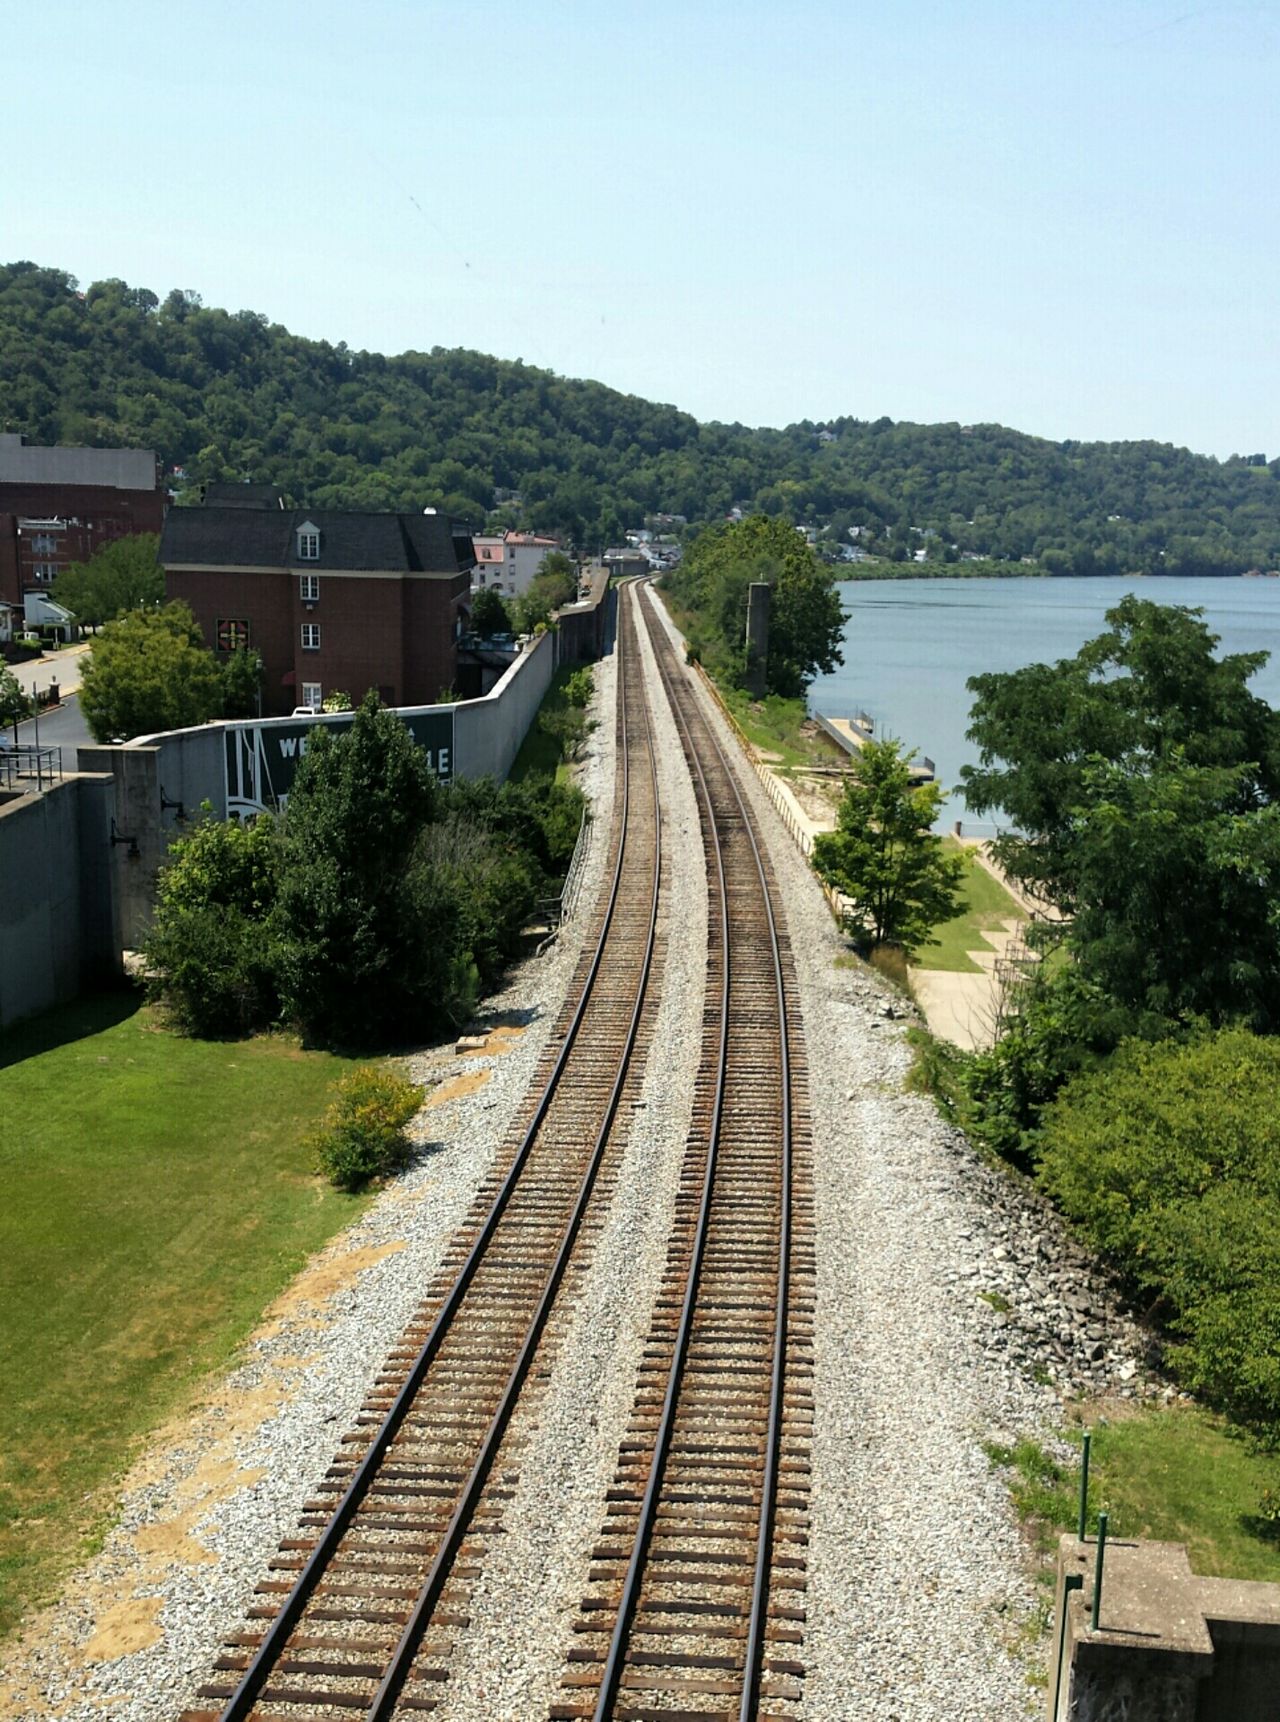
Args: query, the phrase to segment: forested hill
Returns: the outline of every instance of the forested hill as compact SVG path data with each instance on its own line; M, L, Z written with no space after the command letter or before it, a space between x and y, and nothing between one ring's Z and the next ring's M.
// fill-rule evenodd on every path
M83 291L62 271L20 263L0 267L0 425L42 443L152 446L192 484L210 478L275 481L301 502L324 506L411 508L432 503L471 521L565 530L582 547L595 548L654 511L683 515L693 524L721 518L736 504L813 523L847 543L850 525L875 552L901 559L926 542L937 556L1037 557L1050 572L1232 572L1280 565L1280 463L1254 456L1221 462L1158 443L1053 443L996 426L920 425L848 418L775 430L712 423L587 382L468 351L435 349L390 357L296 337L258 313L205 308L196 295L174 290L165 298L113 279Z

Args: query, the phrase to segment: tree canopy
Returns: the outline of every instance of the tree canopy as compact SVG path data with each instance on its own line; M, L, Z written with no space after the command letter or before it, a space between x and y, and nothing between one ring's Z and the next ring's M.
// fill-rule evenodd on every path
M32 703L22 688L13 672L5 665L0 662L0 727L17 723L31 715Z
M136 608L160 606L164 599L164 576L157 559L159 540L156 534L142 534L115 540L98 551L86 564L73 564L59 575L53 586L53 597L67 608L83 626L98 626Z
M910 952L931 940L931 928L957 913L964 862L959 856L945 854L942 839L931 831L945 797L936 782L916 782L909 771L915 753L903 754L897 740L869 741L854 757L850 778L838 809L836 830L819 834L814 840L812 862L819 876L849 899L848 923L855 935L873 946L891 942Z
M106 624L93 641L83 666L80 705L93 736L100 742L200 724L223 712L224 674L214 655L203 646L201 632L188 606L173 602L158 610L133 610Z
M710 664L716 662L738 681L746 671L745 632L749 585L763 580L772 587L766 676L767 691L785 698L801 697L816 673L830 673L842 660L843 610L831 570L824 566L792 525L761 514L715 527L700 536L687 556L664 580L681 607L692 614L694 637Z
M1260 653L1215 658L1216 640L1196 611L1127 597L1107 614L1108 630L1068 660L973 678L970 738L978 744L980 763L963 771L966 801L975 813L1002 811L1018 828L995 846L1002 866L1066 915L1066 941L1082 976L1127 1009L1163 1019L1249 1020L1259 1028L1280 1025L1280 715L1247 688L1248 677L1266 658Z
M1224 573L1280 566L1280 462L1246 456L1220 461L1157 442L1052 442L993 425L920 425L845 417L778 430L699 422L674 408L480 353L440 348L388 356L299 337L255 311L206 307L194 292L157 293L116 280L96 282L81 294L67 272L23 261L0 268L0 425L43 443L154 446L187 486L233 478L278 483L302 505L410 510L432 503L472 523L564 532L584 549L618 541L619 530L659 511L684 516L693 528L725 519L733 507L821 527L826 542L848 544L854 527L862 546L902 564L921 546L938 559L976 553L1015 563L1032 556L1050 573Z

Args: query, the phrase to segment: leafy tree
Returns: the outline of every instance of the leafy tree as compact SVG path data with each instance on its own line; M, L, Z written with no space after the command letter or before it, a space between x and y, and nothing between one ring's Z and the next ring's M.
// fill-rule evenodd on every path
M222 665L223 687L223 715L228 718L243 719L257 716L260 711L260 694L263 672L263 660L257 651L242 648L232 652Z
M1039 1178L1065 1211L1162 1311L1174 1335L1171 1358L1186 1384L1275 1444L1280 1442L1280 1138L1274 1101L1280 1074L1280 1043L1233 1028L1182 1044L1125 1042L1103 1070L1073 1080L1045 1117Z
M998 859L1013 876L1060 908L1069 920L1066 943L1082 973L1137 1018L1247 1020L1264 1029L1280 1023L1280 812L1280 716L1246 687L1264 653L1215 658L1216 639L1193 610L1160 606L1128 596L1108 614L1109 630L1069 660L975 678L970 737L979 745L980 765L963 771L967 803L976 814L1001 808L1018 829L996 843Z
M158 881L156 910L144 945L151 995L162 1000L176 1024L188 1033L203 1037L239 1036L268 1024L278 1011L275 975L279 954L269 928L279 880L280 847L275 823L264 815L252 822L216 821L207 802L202 819L192 832L174 843Z
M473 593L470 602L472 628L482 638L489 638L496 634L511 632L511 619L506 604L497 590L492 588L483 588Z
M857 936L876 946L890 941L909 952L929 941L933 926L957 913L964 868L963 858L945 854L942 840L930 830L946 797L936 783L916 783L909 770L915 753L903 755L898 741L871 741L858 751L838 812L837 830L816 837L811 858L818 875L849 899L848 924Z
M287 1014L315 1039L336 1044L387 1044L412 1039L434 1020L439 1005L456 997L456 898L428 868L413 865L419 835L436 813L438 788L402 720L380 707L372 691L361 703L352 726L339 735L317 727L295 778L285 818L278 925L283 945L280 989Z
M517 596L510 607L513 619L518 630L523 633L533 633L538 627L547 625L555 611L572 600L576 592L576 581L572 573L558 567L546 567L553 557L548 556L524 593ZM553 553L572 570L572 565L561 553Z
M745 634L749 584L765 580L772 588L766 683L768 691L786 698L799 698L817 673L828 673L840 663L844 618L833 575L788 521L757 514L741 521L724 524L703 534L668 581L679 602L693 610L709 629L721 657L738 680L745 669Z
M15 726L31 714L32 702L23 690L16 677L7 666L0 664L0 727L11 724Z
M80 705L91 731L98 741L196 725L222 713L223 675L215 656L203 646L200 631L187 605L173 602L156 611L131 611L105 626L93 642L83 668Z
M141 534L118 539L100 549L86 564L72 564L54 581L53 596L85 626L97 626L134 609L159 606L164 601L164 576L157 559L159 540L156 534Z

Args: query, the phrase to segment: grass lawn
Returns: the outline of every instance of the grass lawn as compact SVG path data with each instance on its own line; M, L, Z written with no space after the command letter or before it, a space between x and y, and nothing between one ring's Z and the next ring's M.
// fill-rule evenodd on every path
M544 713L562 710L565 706L564 685L581 665L567 665L556 671L533 722L524 739L509 773L509 780L515 782L537 777L552 777L558 782L569 782L569 766L563 757L560 742L541 727L538 718Z
M961 888L966 905L956 917L934 927L931 934L940 943L922 946L912 960L918 968L954 972L977 973L981 968L967 953L991 947L984 935L987 930L1000 929L1007 918L1026 919L1025 913L1005 888L976 858L972 850L949 837L943 840L948 851L963 853L968 869Z
M844 764L847 757L841 748L810 722L805 700L787 700L773 694L760 701L753 701L744 691L717 683L722 698L743 731L767 762L785 772L797 766ZM801 732L807 722L810 729Z
M110 1520L112 1485L156 1423L185 1401L198 1377L226 1362L267 1304L317 1248L360 1211L361 1201L332 1191L312 1174L300 1141L323 1107L330 1082L350 1065L279 1036L224 1044L167 1035L135 995L114 994L76 1003L9 1030L0 1039L0 1183L5 1197L0 1205L0 1381L0 1633L12 1629L23 1607L49 1599L67 1566L92 1550Z
M1093 1432L1090 1471L1090 1535L1096 1527L1096 1512L1109 1511L1108 1534L1186 1543L1193 1570L1204 1575L1280 1582L1280 1526L1266 1527L1258 1512L1263 1489L1280 1490L1280 1459L1253 1451L1244 1439L1231 1434L1220 1420L1199 1408L1173 1407L1127 1412L1107 1421L1085 1417ZM1060 1467L1030 1441L1012 1449L988 1448L992 1461L1008 1468L1012 1498L1021 1515L1034 1527L1047 1554L1056 1547L1057 1532L1076 1528L1080 1469Z

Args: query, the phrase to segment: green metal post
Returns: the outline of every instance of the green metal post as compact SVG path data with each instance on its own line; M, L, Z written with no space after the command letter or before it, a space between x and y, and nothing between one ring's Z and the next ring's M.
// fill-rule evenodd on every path
M1108 1519L1108 1515L1105 1511L1099 1514L1095 1571L1091 1617L1091 1631L1098 1631L1103 1583L1103 1572Z
M1082 1459L1078 1517L1078 1540L1083 1542L1086 1536L1088 1492L1091 1440L1091 1432L1086 1432L1083 1437Z
M1064 1574L1063 1590L1055 1674L1054 1699L1052 1722L1057 1722L1060 1707L1062 1667L1064 1654L1069 1600L1071 1594L1083 1588L1083 1575L1078 1573Z

